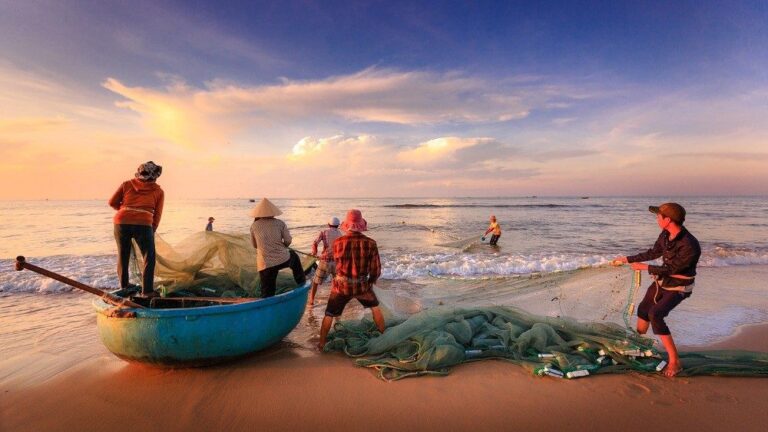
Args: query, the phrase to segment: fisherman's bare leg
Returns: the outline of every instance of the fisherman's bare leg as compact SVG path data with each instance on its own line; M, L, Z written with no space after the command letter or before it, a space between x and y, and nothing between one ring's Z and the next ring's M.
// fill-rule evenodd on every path
M379 307L377 306L371 308L373 318L374 322L381 333L384 333L386 326L385 328L385 323L383 315Z
M320 339L317 345L318 349L322 350L326 343L328 334L332 324L334 318L329 316L325 316L322 322L320 332Z
M309 303L310 305L314 305L315 301L315 297L318 286L317 282L313 280L311 285L311 289L309 299Z
M637 320L637 331L638 333L643 335L647 333L649 326L650 322L638 317Z
M659 336L666 351L667 351L669 363L663 370L664 375L668 377L673 377L682 370L678 353L677 349L671 334L669 335L659 335Z

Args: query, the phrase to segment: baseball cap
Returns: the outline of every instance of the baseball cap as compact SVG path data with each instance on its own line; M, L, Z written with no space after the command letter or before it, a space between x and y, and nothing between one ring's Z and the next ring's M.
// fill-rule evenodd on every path
M685 220L686 211L682 206L676 203L665 203L658 206L649 206L649 211L656 214L660 214L665 217L668 217L679 225L683 224Z

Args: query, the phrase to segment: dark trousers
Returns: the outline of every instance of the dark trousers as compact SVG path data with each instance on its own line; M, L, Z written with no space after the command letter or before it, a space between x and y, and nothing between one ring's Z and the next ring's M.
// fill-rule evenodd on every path
M671 333L665 321L665 319L673 308L680 304L685 299L690 297L691 293L687 293L676 291L671 291L663 289L654 282L649 287L642 301L638 307L637 316L645 321L649 321L655 335L670 335Z
M261 291L261 297L265 298L274 296L276 291L276 280L279 270L290 266L294 279L298 285L305 284L306 278L301 261L296 252L289 250L289 259L284 263L259 271Z
M492 235L490 240L489 244L493 246L497 245L497 243L501 235L500 234L498 235Z
M114 226L114 235L116 240L118 251L118 256L117 271L120 283L120 288L127 288L129 285L129 263L132 246L132 240L135 240L141 252L143 263L142 273L143 277L142 284L142 293L147 294L153 291L155 262L156 257L153 227L144 225L118 224Z

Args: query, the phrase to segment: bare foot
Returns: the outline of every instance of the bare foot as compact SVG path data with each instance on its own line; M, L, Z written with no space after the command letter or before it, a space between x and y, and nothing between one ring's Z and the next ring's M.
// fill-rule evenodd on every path
M679 372L681 372L683 368L681 367L679 363L669 363L663 370L663 371L664 376L671 378L676 376Z

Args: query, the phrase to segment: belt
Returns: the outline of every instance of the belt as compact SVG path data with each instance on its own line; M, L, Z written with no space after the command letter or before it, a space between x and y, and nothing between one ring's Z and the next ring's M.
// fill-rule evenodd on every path
M154 215L154 211L144 209L135 207L129 207L127 206L122 208L125 210L128 210L133 211L147 213L151 215Z
M667 291L674 291L686 293L691 293L695 285L695 281L687 285L681 286L666 287L661 283L659 278L653 277L656 282L657 286ZM683 275L670 275L666 277L692 281L695 280L695 277Z
M338 275L334 277L334 279L339 282L354 283L366 283L368 282L368 278L366 275L365 277L351 278L344 276Z

